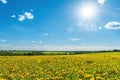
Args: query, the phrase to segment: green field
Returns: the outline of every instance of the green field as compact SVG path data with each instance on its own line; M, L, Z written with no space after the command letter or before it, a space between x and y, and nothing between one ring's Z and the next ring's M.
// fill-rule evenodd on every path
M0 80L120 80L120 52L112 52L108 53L94 53L88 54L70 55L52 55L34 56L0 56Z

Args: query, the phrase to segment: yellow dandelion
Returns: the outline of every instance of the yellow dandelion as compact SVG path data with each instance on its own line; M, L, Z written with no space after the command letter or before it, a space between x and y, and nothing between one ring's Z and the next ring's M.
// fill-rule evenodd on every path
M37 75L33 74L32 73L31 77L35 77Z
M36 78L36 80L45 80L42 78Z
M83 76L86 78L89 78L95 76L91 74L87 74Z
M8 79L2 78L0 78L0 80L6 80Z
M0 74L1 77L3 75L1 74Z
M96 77L96 80L102 80L102 77Z
M14 74L11 74L7 77L12 78L14 77Z
M108 76L109 74L107 72L102 75L104 76Z
M90 80L95 80L95 78L91 78Z

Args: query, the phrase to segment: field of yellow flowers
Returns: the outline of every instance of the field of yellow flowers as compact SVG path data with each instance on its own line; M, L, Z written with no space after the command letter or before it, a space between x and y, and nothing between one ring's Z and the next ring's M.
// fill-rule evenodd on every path
M0 56L0 80L120 80L120 53L110 52L112 53L95 53L89 54L71 55L59 55L33 56Z

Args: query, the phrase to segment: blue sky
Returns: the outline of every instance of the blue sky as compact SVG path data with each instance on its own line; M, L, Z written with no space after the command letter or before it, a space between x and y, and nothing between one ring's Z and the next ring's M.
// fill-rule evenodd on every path
M120 30L120 1L118 0L66 0L19 0L21 1L16 0L12 1L13 0L0 0L0 49L7 49L28 50L91 50L116 49L120 49L120 36L119 38Z

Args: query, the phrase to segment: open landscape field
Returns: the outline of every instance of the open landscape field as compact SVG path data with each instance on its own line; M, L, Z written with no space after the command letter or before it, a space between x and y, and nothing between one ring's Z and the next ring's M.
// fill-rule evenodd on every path
M0 80L120 80L120 52L110 52L106 53L94 53L88 54L70 55L51 55L33 56L0 56Z
M120 80L120 0L0 0L0 80Z

